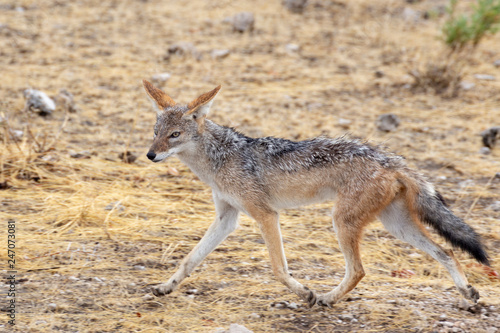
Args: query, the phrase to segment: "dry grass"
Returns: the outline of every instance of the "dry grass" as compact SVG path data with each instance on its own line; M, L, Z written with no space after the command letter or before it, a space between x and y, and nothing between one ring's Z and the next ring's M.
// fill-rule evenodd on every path
M17 220L17 266L26 280L18 285L18 332L210 332L237 322L257 332L321 332L366 330L384 332L431 331L443 313L449 321L463 321L470 330L483 331L498 321L498 313L476 314L456 309L458 294L444 269L424 254L390 237L377 222L367 230L362 250L367 276L347 299L331 309L307 308L272 277L268 256L254 221L242 216L239 230L227 239L174 293L164 298L144 299L149 284L165 281L180 260L195 244L214 217L210 189L175 159L159 165L150 163L144 157L151 140L154 115L140 85L140 80L165 71L173 75L164 87L174 99L185 102L221 83L223 87L210 116L217 122L235 127L250 135L272 135L298 139L325 134L335 136L347 132L388 145L434 181L458 215L463 217L482 234L497 270L500 257L500 213L487 208L500 198L500 180L492 178L500 169L500 150L493 150L491 155L479 155L480 131L497 124L500 112L499 81L476 81L476 87L452 100L403 88L412 80L406 75L408 67L438 57L440 18L409 23L401 17L404 5L423 11L435 6L431 0L411 5L398 1L312 1L303 15L290 14L276 1L235 2L87 1L83 3L24 0L0 5L0 67L0 114L4 119L0 136L0 184L6 182L8 188L0 190L1 220ZM342 280L344 263L331 226L330 203L284 212L281 219L289 265L295 276L312 288L325 293ZM30 86L55 96L62 87L73 93L80 112L71 114L58 109L49 119L21 111L24 105L22 91ZM472 284L481 290L483 305L500 307L500 280L490 280L465 254L458 255ZM492 66L499 39L485 41L471 61L465 79L473 81L472 74L486 72L500 77L500 71ZM244 10L256 13L256 27L253 34L234 34L222 19ZM188 57L162 60L169 45L179 41L191 41L203 55L201 62ZM397 131L387 134L375 131L375 117L389 111L403 119ZM218 62L210 58L211 49L231 49L231 56ZM409 279L390 277L393 270L411 269L417 274ZM130 165L117 156L127 150L140 157ZM288 54L284 48L288 42L302 46L298 54ZM25 132L18 140L13 137L15 129ZM349 126L338 124L341 118L353 121ZM279 307L295 301L299 308ZM70 158L74 151L89 158ZM0 259L6 263L6 251L0 251ZM376 70L384 71L383 77L375 78ZM357 321L341 318L351 313ZM56 310L49 310L48 303L56 303ZM24 12L13 10L22 5Z

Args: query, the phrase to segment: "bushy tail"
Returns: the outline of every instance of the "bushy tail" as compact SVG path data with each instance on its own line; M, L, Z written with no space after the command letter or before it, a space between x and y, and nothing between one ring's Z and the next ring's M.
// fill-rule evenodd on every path
M481 241L479 236L472 227L467 224L460 218L453 214L446 204L442 196L426 181L419 175L415 173L409 174L405 172L399 180L402 182L406 189L406 198L408 206L411 211L412 215L416 215L418 219L434 228L438 233L441 236L454 246L459 248L468 253L479 262L486 265L490 266L488 256Z

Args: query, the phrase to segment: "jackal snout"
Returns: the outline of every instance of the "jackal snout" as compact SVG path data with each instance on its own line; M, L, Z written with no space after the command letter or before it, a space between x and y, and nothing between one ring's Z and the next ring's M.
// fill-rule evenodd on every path
M147 154L147 158L152 161L154 161L155 157L156 157L156 153L154 151L150 150Z

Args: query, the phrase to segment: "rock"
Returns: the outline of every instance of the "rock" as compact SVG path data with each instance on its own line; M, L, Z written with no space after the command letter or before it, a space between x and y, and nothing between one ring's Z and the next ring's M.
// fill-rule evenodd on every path
M496 67L500 67L500 59L499 59L495 61L494 61L493 65Z
M177 42L179 43L172 44L168 49L168 53L164 56L164 60L169 60L171 56L176 56L184 58L188 56L191 56L197 60L201 60L201 54L192 43L188 42Z
M47 307L48 307L48 310L53 312L56 311L57 307L57 304L53 303L49 303Z
M91 153L88 151L82 151L80 152L70 152L69 154L71 158L80 159L90 159L91 157Z
M32 89L26 89L24 92L24 96L26 99L26 103L24 109L26 111L33 111L37 112L40 116L46 116L50 114L55 111L56 105L54 101L44 93L44 92Z
M288 44L286 44L285 47L286 52L290 54L297 53L300 51L300 46L296 44L290 43Z
M104 210L109 211L114 210L112 209L122 212L125 210L125 207L119 203L121 202L119 201L115 202L112 202L105 206Z
M68 112L73 113L77 111L77 107L75 105L74 100L74 96L70 92L65 89L61 89L58 94L55 98L55 102Z
M135 265L132 267L136 270L145 270L146 268L145 266L139 265Z
M126 151L125 153L123 152L118 155L118 156L120 159L122 161L126 163L133 163L137 158L137 156L133 155L130 151Z
M374 74L376 78L381 78L385 76L384 72L380 70L376 70Z
M340 126L347 129L352 124L352 120L341 118L339 118L337 122L339 126Z
M230 51L226 49L214 49L216 50L212 50L211 55L212 59L220 60L225 58L230 55Z
M157 73L159 74L155 74L151 76L152 81L163 83L168 81L171 77L171 74L167 73Z
M491 149L487 147L482 147L479 151L480 154L487 155L491 154Z
M70 280L72 282L76 282L80 280L80 279L74 276L71 276L67 279Z
M419 21L422 16L422 15L420 12L413 9L409 7L405 7L402 13L402 17L405 21L414 23Z
M484 74L475 74L474 77L475 78L479 80L495 81L496 79L496 77L492 75Z
M13 130L9 132L11 133L11 135L16 139L21 139L23 137L24 133L23 131L19 130Z
M460 88L465 91L467 91L473 89L475 86L475 84L471 82L467 81L463 81L459 83Z
M500 201L496 201L488 207L490 209L494 211L500 211Z
M304 10L307 5L308 1L309 0L284 0L283 3L283 4L290 12L297 13L303 13Z
M142 299L145 301L150 301L156 298L154 296L150 294L145 294L147 295L142 296Z
M245 326L237 324L231 324L227 333L252 333L254 332L250 330L245 327Z
M400 122L399 118L396 115L392 114L384 114L379 116L376 122L376 125L378 130L388 132L393 131L399 126Z
M235 15L231 18L229 19L232 24L234 32L238 32L242 33L248 31L248 32L252 32L254 30L255 20L254 14L250 12L242 12Z
M483 145L488 148L492 149L498 140L500 140L500 126L496 127L492 127L486 130L481 133Z
M298 305L294 302L293 302L289 304L288 307L288 308L293 309L298 309Z

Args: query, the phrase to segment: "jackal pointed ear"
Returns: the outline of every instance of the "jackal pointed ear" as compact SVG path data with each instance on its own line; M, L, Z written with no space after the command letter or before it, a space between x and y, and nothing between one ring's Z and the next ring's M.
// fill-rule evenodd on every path
M184 115L196 114L197 118L201 118L207 115L209 111L214 99L221 88L221 85L220 85L211 91L201 95L197 98L187 105L188 110Z
M173 106L176 104L172 98L171 98L165 93L161 90L155 87L149 82L147 80L143 80L143 85L148 96L153 103L153 107L159 112L163 111L165 108Z

